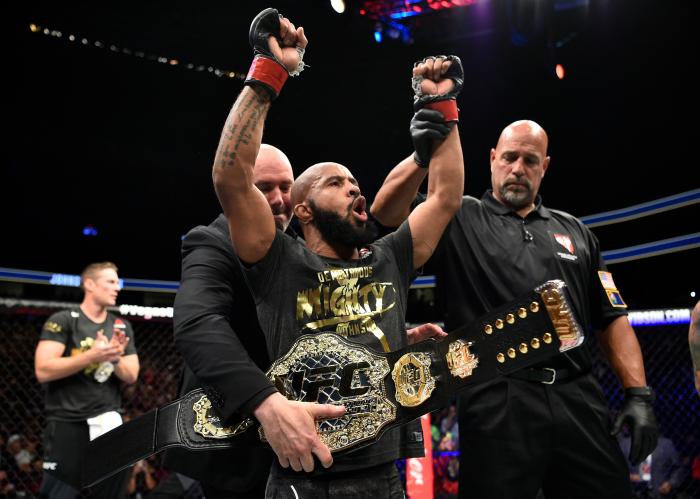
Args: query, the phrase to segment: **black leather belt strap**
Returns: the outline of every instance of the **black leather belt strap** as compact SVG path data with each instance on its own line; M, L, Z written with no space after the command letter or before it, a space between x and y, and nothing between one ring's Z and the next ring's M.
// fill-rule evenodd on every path
M197 389L170 403L131 420L126 423L95 439L88 444L87 458L83 464L83 486L89 487L148 457L169 447L177 446L195 450L209 450L224 449L236 446L240 447L261 445L257 433L252 431L227 439L214 439L206 438L194 431L196 415L192 409L193 405L205 395L203 389Z
M564 285L560 280L550 282L489 313L473 323L453 331L439 341L427 340L394 352L382 353L350 341L332 332L301 336L288 353L273 363L268 375L287 399L346 405L344 417L317 422L317 432L332 452L339 452L370 444L389 428L406 423L449 404L455 392L469 386L486 382L503 375L521 376L522 371L583 342L583 336L566 299ZM171 446L180 446L193 450L241 447L258 444L257 432L249 430L258 424L249 419L225 428L211 409L211 403L201 389L131 421L90 442L84 468L84 485L89 486L152 454ZM544 382L556 381L556 371L548 378L531 368L528 379Z
M543 368L529 368L509 374L509 377L527 381L543 383L544 384L552 384L575 378L586 373L572 368L560 368L558 369L545 367Z

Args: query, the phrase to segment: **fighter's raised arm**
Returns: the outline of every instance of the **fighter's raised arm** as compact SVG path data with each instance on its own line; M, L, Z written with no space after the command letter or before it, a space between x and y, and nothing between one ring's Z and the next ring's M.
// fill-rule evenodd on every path
M276 98L288 77L297 75L304 67L303 56L307 41L302 27L297 28L287 19L279 15L276 9L268 8L261 12L252 22L249 34L250 43L254 50L254 58L245 82L245 87L236 100L229 114L223 129L214 162L212 175L216 192L224 213L227 217L232 240L239 258L246 263L256 263L266 254L274 238L276 229L273 215L265 196L253 183L253 167L261 144L264 122L272 100Z
M409 215L408 220L413 240L413 260L415 269L421 267L432 255L446 227L461 203L464 184L464 165L457 124L458 116L456 98L462 88L463 80L463 72L460 59L455 56L427 57L415 66L413 72L413 85L415 93L414 107L418 114L429 109L442 113L444 122L450 125L451 129L443 141L435 140L432 145L434 151L416 149L416 160L429 165L428 195L426 201L420 205Z

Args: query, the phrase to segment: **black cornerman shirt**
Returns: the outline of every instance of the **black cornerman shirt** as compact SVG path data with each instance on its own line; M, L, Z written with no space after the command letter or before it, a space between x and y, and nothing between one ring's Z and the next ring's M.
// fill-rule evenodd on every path
M45 404L47 420L81 421L121 407L120 382L115 373L106 374L100 368L100 364L94 363L77 373L67 377L46 383ZM99 324L86 317L79 308L55 313L45 322L40 335L40 341L47 340L60 342L66 346L62 357L70 357L90 349L93 345L98 331L102 331L109 341L116 330L122 331L130 339L125 351L125 355L136 354L133 332L130 323L108 312L106 320Z
M437 275L438 299L443 309L445 325L448 331L473 321L482 315L551 279L560 279L566 282L576 315L588 336L593 329L603 329L616 318L627 314L625 306L601 257L598 240L578 219L564 212L543 207L540 196L536 200L536 208L523 218L495 199L490 189L479 199L464 195L461 207L451 222L426 270ZM565 353L582 371L590 368L591 356L588 347L581 347ZM546 363L553 368L570 367L571 363L561 356Z

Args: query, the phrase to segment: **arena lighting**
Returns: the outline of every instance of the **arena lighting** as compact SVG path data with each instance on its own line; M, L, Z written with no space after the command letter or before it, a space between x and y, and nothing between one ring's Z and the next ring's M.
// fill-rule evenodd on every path
M389 18L394 19L401 19L428 14L437 11L469 6L476 3L478 0L365 0L359 12L362 15L366 15L373 19Z
M345 1L343 0L331 0L330 3L334 11L338 13L338 14L342 14L345 10L346 6L345 5Z
M565 74L565 70L563 65L561 64L556 64L555 71L556 77L560 80L564 79Z
M416 26L415 18L441 11L469 6L475 4L477 0L364 0L358 10L359 14L384 26L382 30L374 28L374 39L379 43L385 37L399 40L406 44L414 43L413 31Z
M91 225L86 225L82 230L82 234L85 236L96 236L98 235L98 231L95 227Z
M70 34L64 38L63 33L58 30L45 28L33 23L29 23L29 30L33 33L41 34L58 39L67 39L70 45L74 45L78 43L84 46L106 50L140 59L198 72L211 74L217 77L225 77L238 79L242 81L246 79L246 73L220 69L215 67L191 62L184 62L178 59L154 54L139 50L135 50L127 47L121 47L114 44L106 44L100 41L92 41L86 38Z

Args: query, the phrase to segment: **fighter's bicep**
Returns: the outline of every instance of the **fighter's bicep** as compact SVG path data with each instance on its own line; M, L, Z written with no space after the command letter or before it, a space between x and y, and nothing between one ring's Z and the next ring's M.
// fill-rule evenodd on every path
M253 187L237 195L231 204L231 208L226 214L232 241L234 249L240 260L248 264L252 264L258 262L267 254L275 237L276 229L273 213L265 197L257 187Z

